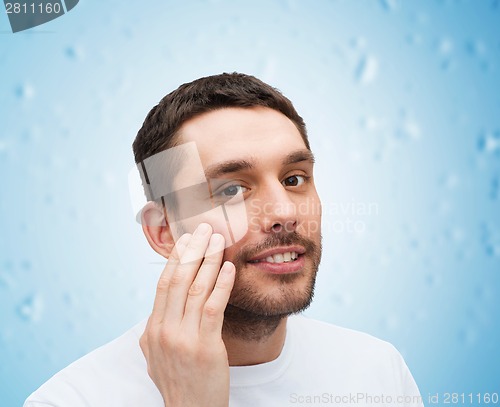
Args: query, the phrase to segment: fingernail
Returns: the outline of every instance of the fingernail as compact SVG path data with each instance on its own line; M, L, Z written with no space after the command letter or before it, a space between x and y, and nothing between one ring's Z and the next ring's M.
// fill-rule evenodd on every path
M211 235L208 247L206 253L205 258L209 257L215 254L220 253L223 251L224 247L224 239L222 235L216 233L216 234ZM220 260L218 260L218 261L220 265Z
M233 270L233 266L231 262L226 261L223 265L221 271L221 273L227 274L231 274Z
M191 235L187 234L184 234L178 239L173 249L177 256L181 255L184 250L187 246Z
M182 246L186 246L189 241L191 237L191 234L187 233L185 233L178 239L177 244L177 245Z
M206 223L201 223L197 228L197 233L202 235L206 235L210 233L212 229L210 225Z
M224 240L223 236L220 234L216 233L211 236L211 243L216 246L218 246L222 244Z

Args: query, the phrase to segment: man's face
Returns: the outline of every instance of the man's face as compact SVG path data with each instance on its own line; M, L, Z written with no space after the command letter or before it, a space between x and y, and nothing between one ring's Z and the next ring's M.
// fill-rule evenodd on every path
M223 259L231 261L236 265L236 279L229 303L235 307L260 315L285 315L296 312L306 307L311 302L315 278L321 255L321 211L319 198L314 185L312 156L294 124L284 115L270 108L230 108L213 111L196 117L186 122L179 131L182 143L195 142L210 189L210 196L215 205L222 205L225 212L207 211L188 218L181 216L180 229L192 233L200 222L210 223L215 232L224 235L228 243ZM179 211L194 204L192 200L178 203Z

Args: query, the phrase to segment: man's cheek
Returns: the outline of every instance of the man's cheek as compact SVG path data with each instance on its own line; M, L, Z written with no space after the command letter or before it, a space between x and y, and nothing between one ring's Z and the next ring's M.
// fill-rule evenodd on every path
M223 235L225 239L225 248L232 246L244 237L248 230L248 224L246 210L244 202L230 202L220 205L212 209L196 215L177 221L174 219L169 219L169 223L172 227L172 232L178 236L174 236L176 241L183 233L193 233L197 226L204 221L212 226L214 233L219 233Z
M249 228L246 207L244 201L238 202L231 202L220 206L221 211L222 210L224 218L226 221L227 230L231 237L230 244L226 240L226 247L238 243L247 233Z

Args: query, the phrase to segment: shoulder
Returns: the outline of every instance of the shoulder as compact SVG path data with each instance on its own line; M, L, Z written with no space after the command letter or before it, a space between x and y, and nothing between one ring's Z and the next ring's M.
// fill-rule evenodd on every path
M128 388L136 390L141 387L148 390L155 389L154 385L147 375L146 363L139 345L139 339L144 329L146 321L142 321L114 340L98 348L74 362L56 374L31 395L25 402L25 407L32 407L48 405L70 405L76 407L86 405L100 406L109 405L116 405L117 397L126 396Z
M302 315L297 315L289 318L290 328L294 339L301 352L307 352L311 358L316 354L318 358L340 360L355 365L359 363L365 366L372 365L378 367L385 366L393 369L397 369L404 365L404 361L398 350L390 343L363 332L338 326L333 324L309 318Z
M324 376L330 378L335 377L335 381L344 384L346 388L354 385L355 390L361 388L376 391L384 390L389 393L414 397L416 404L408 404L421 406L419 391L403 358L396 348L388 342L362 332L311 319L301 315L290 317L288 321L291 335L299 360L305 360L311 365L315 366L316 377Z
M295 331L300 336L307 340L312 340L317 343L327 342L331 345L334 342L337 346L360 347L377 350L386 349L389 351L396 351L393 345L386 341L382 340L367 333L339 326L307 317L301 314L289 317L289 322L291 329Z

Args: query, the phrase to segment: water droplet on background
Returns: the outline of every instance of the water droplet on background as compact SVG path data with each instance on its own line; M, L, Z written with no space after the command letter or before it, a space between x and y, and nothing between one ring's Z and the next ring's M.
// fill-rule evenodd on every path
M20 265L22 270L26 271L30 271L32 268L32 264L30 260L25 259L21 261Z
M360 126L365 130L370 131L375 131L383 127L384 121L375 117L371 116L369 116L361 118L360 122Z
M414 14L413 19L416 23L420 25L424 25L428 23L429 21L429 17L427 13L423 11L419 11Z
M4 140L0 139L0 156L4 154L5 152L6 154L7 148L7 142Z
M417 33L410 33L406 38L407 43L410 45L415 45L417 46L422 45L423 41L422 35Z
M390 12L393 11L395 11L398 7L399 3L398 0L380 0L380 3L383 9Z
M34 87L28 83L18 85L15 89L15 95L19 98L25 100L30 100L34 98L36 92L35 91Z
M17 313L20 318L26 321L31 322L39 322L42 316L44 307L44 302L40 294L33 294L33 295L26 297L22 302L17 308Z
M465 232L459 227L453 227L449 229L448 229L445 234L448 239L452 242L457 244L463 242L465 238Z
M69 207L67 211L68 218L72 220L73 221L77 221L82 218L79 211L76 207Z
M455 66L453 62L450 58L445 58L441 63L441 69L445 71L449 71L453 69Z
M500 155L500 130L496 130L491 132L483 132L479 135L477 143L477 148L481 153L492 154Z
M479 286L475 288L474 293L476 297L479 301L483 300L487 300L489 299L491 294L491 290L490 287L486 286Z
M116 177L113 172L109 171L106 171L102 173L102 181L106 187L112 187L116 185Z
M424 309L419 309L412 314L413 319L418 322L423 322L427 320L428 320L428 312Z
M351 162L358 163L362 162L363 160L363 153L359 150L351 150L348 155Z
M361 50L365 48L367 43L366 38L362 36L360 36L352 39L350 42L351 47L355 50Z
M500 257L500 232L493 227L487 224L482 224L481 227L481 238L480 236L481 243L487 255L495 257Z
M466 45L466 49L467 51L470 55L475 57L484 55L486 52L486 45L480 40L469 40Z
M409 117L405 117L398 127L396 131L396 137L405 140L416 140L420 139L421 135L421 131L419 125L413 118Z
M420 243L418 239L419 238L414 237L409 240L409 248L412 250L418 250L420 247Z
M83 50L81 47L77 46L69 46L65 49L64 53L65 55L68 59L77 60L79 61L84 59L85 55Z
M8 289L10 289L12 286L12 281L10 276L5 273L0 273L0 287L4 287Z
M25 143L31 143L39 141L42 139L42 131L40 127L36 124L32 124L29 128L24 130L20 135L20 139Z
M453 51L454 47L453 42L451 39L447 38L443 38L439 41L438 46L438 50L441 55L446 56L450 54Z
M471 327L467 327L459 331L458 335L458 339L460 343L464 344L466 346L471 346L475 344L477 340L478 335L476 329L475 329Z
M460 178L456 174L452 173L448 173L442 177L442 181L440 183L443 187L449 190L453 190L459 186L460 182Z
M5 262L2 268L3 270L4 271L0 271L0 287L5 287L3 288L9 289L13 288L15 285L15 280L12 274L12 264L9 262Z
M377 58L373 56L367 55L362 58L359 63L355 71L355 77L358 83L365 85L373 82L376 78L378 73L379 65Z
M492 177L490 184L490 198L493 200L498 200L500 196L500 176L496 175Z
M69 292L65 292L64 294L63 292L62 298L63 302L69 307L71 307L75 305L76 303L76 298L77 298L73 293Z
M352 298L349 293L333 293L330 298L331 298L331 302L335 305L341 307L348 307L352 305Z
M442 280L441 276L438 274L434 272L435 273L427 273L424 278L425 284L429 287L436 287L440 285Z
M55 195L51 194L52 193L46 193L43 200L45 204L51 206L55 204L56 203L56 199Z
M386 315L380 322L380 324L381 328L386 330L393 331L397 329L399 325L399 318L395 315Z

